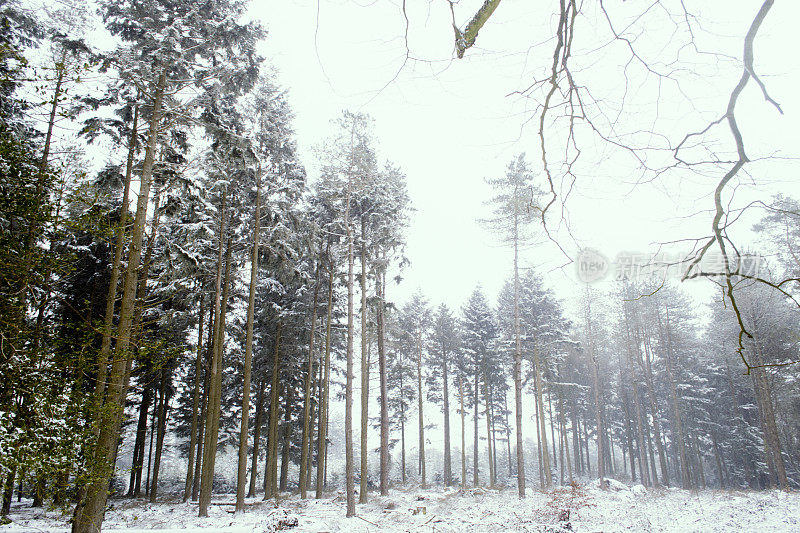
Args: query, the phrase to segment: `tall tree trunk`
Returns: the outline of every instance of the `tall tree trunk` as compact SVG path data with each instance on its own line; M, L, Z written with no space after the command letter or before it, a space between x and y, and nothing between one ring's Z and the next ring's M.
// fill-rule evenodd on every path
M402 397L403 385L402 376L401 374L400 389L401 399L400 404L401 414L400 418L401 426L401 476L402 484L405 485L407 481L406 458L405 431L405 424L406 418L404 401Z
M253 225L253 240L251 258L251 266L248 305L246 324L245 358L243 372L242 413L241 418L237 478L237 491L235 512L243 512L245 503L245 489L247 473L247 461L249 426L250 400L252 360L255 298L258 275L258 264L260 240L261 194L261 170L259 166L256 176L256 201Z
M353 387L354 313L354 239L350 213L353 188L353 182L352 169L347 174L346 207L345 205L344 223L346 234L348 266L347 283L347 336L346 359L345 410L345 463L346 517L353 517L356 513L354 487L354 456L352 427ZM351 147L353 147L355 129L351 133ZM355 166L351 163L351 169Z
M587 284L586 289L586 296L587 300L586 309L587 339L588 337L587 357L590 369L592 373L593 392L593 396L595 411L597 444L598 460L598 476L601 488L605 490L606 486L605 482L604 453L604 430L602 413L603 409L601 402L599 370L599 365L595 351L594 338L594 334L592 324L591 299L591 293Z
M589 441L588 426L587 413L584 413L583 428L583 449L585 453L586 471L588 476L591 477L591 465L589 451Z
M144 451L146 447L147 423L147 417L153 397L151 383L144 382L139 412L131 471L128 496L135 497L139 497L141 489L141 479L144 457ZM148 357L145 362L145 366L142 375L146 377L151 375L151 359Z
M192 485L192 501L198 501L201 482L202 461L205 441L205 421L207 417L208 402L211 385L210 384L210 369L212 365L215 351L214 343L216 330L214 326L216 318L213 304L210 309L208 333L206 350L207 354L203 366L203 390L201 400L199 420L197 449L195 455L194 477Z
M659 487L659 481L656 467L654 450L650 430L649 424L647 423L648 419L647 411L645 406L643 403L642 408L644 421L645 437L646 439L652 485L655 487Z
M464 399L463 376L459 373L459 392L461 427L461 487L463 491L466 487L466 452L465 429L465 412Z
M782 448L776 422L771 389L764 363L763 350L761 344L761 338L757 335L752 343L755 349L755 359L756 367L751 370L755 394L763 426L765 446L768 462L772 463L775 473L775 480L780 488L785 491L789 489L787 474L782 452Z
M360 446L360 476L359 503L367 503L368 464L368 451L367 447L369 384L368 324L367 317L367 299L366 295L367 289L366 232L364 221L361 220L361 275L360 280L361 302L361 391Z
M419 452L419 472L421 476L421 488L427 488L426 477L425 443L424 428L424 412L423 399L422 376L422 332L417 330L417 355L416 359L417 373L418 405Z
M646 486L650 486L651 484L647 458L646 441L644 431L644 426L637 378L635 374L634 351L638 351L638 346L634 346L634 343L631 331L633 327L631 318L626 307L624 315L626 327L626 332L627 348L626 353L630 372L629 373L630 379L629 384L633 394L634 411L635 419L639 468L642 482Z
M602 409L600 391L600 384L597 358L592 348L590 356L593 382L593 396L595 408L595 414L597 429L598 470L598 477L601 483L601 487L605 489L605 484L604 480L605 476L604 457L604 429L602 415Z
M278 435L279 403L278 405L280 384L279 378L280 372L280 348L282 328L282 324L279 319L276 327L275 344L273 356L273 363L271 379L271 385L269 415L269 424L267 446L267 456L266 460L264 488L265 488L264 500L267 500L274 496L277 491L277 439Z
M518 256L518 214L515 208L514 217L514 316L515 348L513 375L515 395L516 454L517 472L517 482L518 496L523 499L526 494L526 486L524 456L522 397L522 355L519 304L519 279Z
M544 472L542 454L542 443L540 418L539 401L539 395L535 393L534 398L535 421L537 440L537 461L540 486L541 490L545 488ZM534 380L534 385L536 386L536 380Z
M571 413L573 444L574 461L576 470L579 475L583 473L583 464L582 455L580 451L579 426L576 401L573 394L571 404L572 406Z
M148 449L148 454L147 471L145 481L145 495L149 497L151 484L150 483L151 479L154 440L156 429L156 420L158 408L160 400L158 394L154 394L154 403L150 423L150 435Z
M316 326L318 299L319 294L321 263L317 262L311 313L311 322L309 338L309 346L306 377L304 385L303 428L301 440L301 455L299 479L300 494L302 499L307 499L307 481L309 477L309 452L311 444L311 425L312 383L314 376L314 348L316 332Z
M566 421L564 412L564 408L561 390L559 388L558 403L558 408L561 424L562 438L565 450L565 455L570 484L573 484L573 473L568 442L568 436L566 428ZM564 459L562 459L562 467L563 463Z
M479 372L476 370L474 386L473 401L473 486L477 487L479 483L479 463L478 465L479 449L478 423L479 415Z
M538 347L534 347L534 371L536 383L536 388L537 402L539 411L541 428L541 446L542 462L544 478L544 483L543 488L549 489L552 485L552 480L546 431L546 423L543 402L542 389L543 387L541 373L541 365Z
M725 477L725 470L723 466L723 461L715 431L711 430L710 436L712 441L713 452L714 450L715 461L719 483L719 489L726 488L727 484Z
M688 462L683 424L683 420L674 372L674 356L672 344L671 328L668 308L665 308L665 325L663 337L666 341L667 351L665 359L670 392L670 397L673 413L673 437L679 452L681 480L682 488L688 490L692 488L691 478L689 472ZM661 317L658 313L659 329L661 329Z
M123 405L128 392L125 386L125 372L130 356L130 345L133 315L143 237L148 206L155 152L157 144L162 102L167 83L166 72L161 71L156 85L145 157L143 164L136 213L132 230L129 259L125 279L117 333L117 343L109 376L105 404L97 413L96 419L100 427L93 453L89 461L90 481L85 488L85 496L76 507L73 523L74 533L94 533L100 531L104 516L108 494L108 485L115 467L112 463L121 431Z
M556 446L555 429L554 431L555 423L555 419L553 415L552 408L552 394L548 391L548 410L551 433L551 441L552 451L553 457L552 468L557 469L558 465L556 454Z
M279 485L279 491L283 492L287 490L290 445L291 445L291 430L292 426L291 419L291 409L293 401L293 388L287 384L284 388L286 392L285 397L284 420L282 436L283 436L281 462L281 472Z
M448 354L443 350L441 363L442 365L442 377L444 428L444 483L446 487L452 486L452 470L451 453L450 430L450 414L449 395Z
M615 477L617 468L616 463L616 457L614 449L611 430L604 424L606 427L607 444L606 449L607 466L611 477Z
M190 434L190 442L188 454L187 476L186 477L183 499L185 503L190 497L195 474L194 467L194 457L197 444L197 433L199 410L201 391L200 392L203 366L203 341L204 310L205 300L204 296L201 292L200 303L200 308L198 316L198 335L197 352L195 366L195 379L193 393L192 416ZM210 319L209 328L211 323Z
M320 390L321 402L321 406L318 423L319 427L317 461L317 469L316 498L321 499L323 492L327 459L327 441L330 369L331 333L331 327L333 300L333 285L335 269L331 261L329 269L327 311L326 324L326 335L324 369L324 379ZM330 251L328 248L328 256L330 257Z
M651 360L652 354L650 343L648 338L642 329L641 334L643 341L645 360L643 366L641 361L638 361L645 377L653 423L654 437L659 458L659 463L661 474L661 481L667 486L669 486L669 479L666 460L666 455L663 446L661 436L660 418L653 379L652 366Z
M380 491L383 496L388 495L389 475L389 429L387 364L384 340L385 330L384 317L385 293L385 271L381 270L376 277L376 291L378 299L377 320L377 336L380 382Z
M318 405L312 402L309 415L309 423L310 425L308 438L309 450L306 460L306 491L311 490L313 486L313 476L311 475L313 464L313 444L318 428L314 423L317 416L316 412ZM317 395L317 390L320 386L323 377L322 370L323 365L318 363L311 369L314 376L312 380L312 388L310 392L310 396L313 400ZM317 369L319 369L319 373L317 375Z
M163 365L160 371L161 378L160 403L158 411L158 421L156 443L156 449L150 495L150 503L156 503L158 481L165 433L169 406L169 370Z
M509 480L514 474L513 467L513 463L511 455L511 433L509 419L509 414L507 398L507 394L503 394L504 406L504 421L506 437L507 447L507 456L508 470Z
M208 377L208 386L203 455L199 501L199 516L204 517L208 516L208 506L210 502L213 482L213 468L209 469L211 459L210 450L216 451L216 437L212 437L216 409L215 404L217 376L221 374L221 336L222 310L227 304L223 297L223 272L225 268L223 257L226 229L225 225L227 193L227 188L222 193L219 213L220 221L218 238L217 267L215 286L214 315L214 339L212 343L212 352L207 373Z
M257 470L261 436L261 429L263 424L264 404L264 397L266 386L266 381L263 376L259 381L259 386L256 403L256 414L254 432L254 441L252 450L251 467L249 486L247 497L254 497L256 492Z
M226 318L231 281L233 237L229 235L227 245L223 285L216 338L214 343L215 353L210 374L210 391L207 411L206 430L201 482L200 505L200 516L207 516L207 509L211 499L218 440L221 398L222 373L224 354L226 323Z
M115 245L104 317L102 334L101 349L98 355L98 371L93 400L97 409L102 403L105 392L108 367L108 358L110 354L113 325L113 320L116 303L117 287L120 275L120 267L124 250L126 227L130 200L130 187L135 153L137 142L139 107L134 105L134 113L132 126L128 143L128 149L122 201L120 209L120 221L115 231ZM96 437L99 431L98 425L94 430Z
M563 422L560 416L558 421L559 427L559 439L558 443L559 453L559 461L560 465L559 474L559 482L563 487L565 480L565 463L564 465L565 458L564 449L565 443Z
M495 480L495 467L493 459L493 449L491 425L490 402L488 379L484 376L484 401L486 408L485 412L487 436L487 455L489 466L489 487L493 489Z
M13 464L5 479L3 486L3 493L2 506L0 509L0 516L7 517L10 512L13 497L14 483L16 478L17 468L17 464Z

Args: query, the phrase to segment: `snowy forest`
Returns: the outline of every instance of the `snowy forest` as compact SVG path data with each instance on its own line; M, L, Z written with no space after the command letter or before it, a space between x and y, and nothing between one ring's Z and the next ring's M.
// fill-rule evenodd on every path
M712 104L721 117L661 145L652 131L646 144L604 125L573 75L570 52L578 21L596 2L552 1L548 73L522 92L537 103L530 119L534 142L519 145L484 179L486 212L472 215L507 260L504 270L483 273L499 284L462 286L460 301L444 301L400 282L414 266L408 231L418 213L404 162L383 147L368 106L338 112L322 142L299 149L292 94L258 44L271 36L244 0L100 0L96 2L0 0L0 477L3 531L28 527L89 533L104 529L233 527L307 531L562 531L649 527L624 506L649 505L666 523L688 508L719 505L704 526L733 530L771 518L770 531L800 528L800 359L799 277L800 200L765 189L745 209L732 205L737 180L759 183L735 115L738 97L746 87L760 98L761 114L784 112L754 66L754 40L774 1L751 2L727 98ZM643 175L694 172L713 182L704 205L706 238L687 233L680 261L659 265L652 259L595 284L592 257L568 253L559 226L583 168L580 158L600 141L631 157ZM437 1L454 19L445 30L452 62L466 60L507 3ZM648 63L607 2L595 6L631 59L656 72L668 61ZM533 258L544 246L579 274L568 290ZM696 19L683 1L655 5L691 32ZM575 122L583 120L598 137L588 144ZM734 237L733 222L755 236L751 243ZM405 1L395 15L410 31ZM653 8L631 1L638 18ZM693 283L714 288L697 296Z

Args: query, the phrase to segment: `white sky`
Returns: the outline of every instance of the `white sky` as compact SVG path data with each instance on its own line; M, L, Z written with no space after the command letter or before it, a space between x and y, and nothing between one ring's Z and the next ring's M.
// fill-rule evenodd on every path
M480 281L492 300L511 269L510 256L475 220L487 214L482 202L491 194L483 178L502 174L509 159L524 150L535 164L540 158L535 124L526 124L536 103L508 95L544 73L553 44L549 39L557 19L542 2L503 1L464 59L454 60L450 11L446 0L407 1L410 49L415 60L405 60L404 18L398 1L288 0L280 2L256 2L252 10L270 30L263 52L278 70L280 83L288 89L302 156L312 178L316 175L310 148L331 134L330 120L345 108L373 115L380 157L392 160L405 170L414 208L406 252L412 263L394 297L402 300L419 286L434 305L444 301L457 310ZM626 158L583 136L586 163L567 207L574 240L563 230L557 235L571 255L581 246L593 247L612 259L619 251L652 251L654 242L705 235L711 216L700 212L713 206L710 194L719 177L668 174L653 183L631 187L635 169ZM741 97L739 114L751 159L776 151L796 158L800 141L796 126L800 113L795 96L800 79L798 32L793 28L800 12L797 2L780 1L775 4L756 42L756 66L784 111L783 117L765 103L753 84ZM690 50L680 52L692 74L683 77L680 91L691 96L695 109L688 108L675 85L658 86L630 66L627 99L640 110L645 131L660 89L659 128L673 134L721 115L741 70L733 63L710 62L699 68ZM594 2L584 2L586 15L579 19L574 48L584 52L572 63L578 77L595 88L594 96L613 106L621 84L625 55L621 43L603 47L603 22ZM743 36L761 1L684 3L699 16L694 26L699 47L740 57ZM736 198L737 206L757 197L765 200L777 190L797 195L795 160L752 164L753 178L741 180ZM546 244L526 251L525 263L541 268L563 296L574 286L574 267L552 270L565 260L554 245ZM674 47L681 37L657 23L646 23L635 44L647 52ZM627 12L640 11L653 2L605 2L619 31L630 21ZM463 27L482 1L462 0L456 6L457 22ZM673 11L681 6L678 0L661 2ZM658 22L658 8L648 12Z

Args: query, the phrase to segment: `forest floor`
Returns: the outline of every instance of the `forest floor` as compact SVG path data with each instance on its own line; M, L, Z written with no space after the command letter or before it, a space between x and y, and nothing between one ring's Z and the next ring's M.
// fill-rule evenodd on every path
M284 531L309 533L332 532L454 532L530 532L545 533L633 531L678 532L746 531L747 532L800 532L800 492L690 491L675 489L647 490L639 484L631 487L612 481L609 491L600 491L598 483L560 488L547 492L528 489L527 499L520 500L512 489L394 489L385 497L370 493L370 502L358 506L358 517L345 518L344 494L331 493L321 500L300 500L296 494L278 502L248 499L245 514L233 515L234 495L215 497L208 518L197 518L197 505L166 501L152 504L143 500L115 499L103 525L103 531L185 531L261 533ZM11 523L0 527L0 533L68 531L68 517L55 510L32 509L24 499L12 508Z

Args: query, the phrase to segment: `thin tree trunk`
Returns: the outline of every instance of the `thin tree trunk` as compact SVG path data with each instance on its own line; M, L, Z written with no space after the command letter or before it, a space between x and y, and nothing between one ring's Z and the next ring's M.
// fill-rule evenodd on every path
M220 221L218 238L217 267L215 286L214 317L212 352L207 373L208 377L207 400L202 468L200 473L201 481L199 500L199 516L204 517L208 516L208 507L211 497L213 478L213 468L209 470L211 458L210 453L212 447L216 451L216 437L212 436L216 409L215 405L217 377L221 372L221 352L220 347L222 343L221 334L222 308L228 304L223 299L223 272L225 267L223 257L225 238L225 225L227 193L227 188L222 195L219 213Z
M669 479L665 453L660 435L662 435L659 418L658 402L655 395L652 368L652 352L649 340L642 329L641 334L643 341L645 356L644 366L642 369L645 376L653 422L654 438L655 438L661 473L661 481L667 486L669 486Z
M583 434L584 438L583 443L583 449L585 453L586 468L587 474L590 478L592 476L591 471L591 466L589 450L589 445L588 422L586 419L586 414L585 412L583 423Z
M526 484L524 458L524 454L522 398L522 358L519 303L519 280L518 257L518 214L515 208L514 219L514 318L515 340L515 349L513 375L515 394L516 453L517 471L517 482L518 496L523 499L526 494Z
M367 433L368 429L369 375L369 360L368 349L367 299L366 294L367 290L366 233L366 227L362 219L361 228L361 275L360 279L361 301L361 388L360 451L360 476L359 503L367 503L368 464Z
M608 441L608 447L610 451L611 459L611 475L615 477L617 473L617 469L616 456L613 443L613 435L611 430L607 427Z
M572 424L573 445L574 461L576 470L579 474L583 474L583 464L582 455L580 451L579 431L578 424L577 406L573 395L572 402L571 418Z
M495 466L493 460L493 455L490 408L490 402L488 380L484 376L484 400L486 408L486 417L487 443L487 455L489 466L489 487L493 489L495 478Z
M784 491L789 489L788 480L779 434L775 418L771 387L764 366L764 359L762 354L761 339L757 336L753 341L756 358L755 362L757 366L751 370L755 392L764 431L764 439L768 460L773 464L777 485Z
M645 486L650 486L651 484L647 461L646 443L640 397L637 379L635 373L634 356L633 352L639 348L633 345L633 341L631 333L632 326L630 317L627 308L625 308L625 316L627 343L627 348L626 353L630 370L629 374L630 378L629 384L633 393L633 400L635 411L635 422L636 428L638 457L640 473L642 481Z
M263 424L264 406L264 397L266 386L266 380L262 377L259 381L259 386L256 403L256 414L254 432L254 441L252 450L251 467L249 486L247 497L254 497L256 492L258 458L260 446L261 434L261 429Z
M210 373L210 380L211 386L207 411L206 431L202 471L200 501L199 507L201 516L207 516L207 509L211 499L218 441L221 398L222 370L223 365L227 309L232 267L231 255L233 246L232 236L228 236L225 264L225 273L215 343L215 354Z
M280 348L282 328L282 324L279 319L276 330L275 347L273 357L273 364L271 380L270 405L269 410L269 423L264 487L265 489L264 499L265 501L276 495L277 483L276 475L277 473L277 447L279 408L279 390L280 384L279 380L280 368Z
M203 366L203 391L201 399L198 433L198 439L192 488L192 501L198 501L199 497L201 482L202 462L205 442L205 421L207 417L207 413L209 401L209 395L211 390L210 369L213 363L214 355L216 350L214 345L216 333L215 323L216 317L215 310L215 306L211 305L210 310L208 326L207 348L206 349L207 354Z
M714 453L715 461L719 483L719 488L725 488L727 484L725 480L722 456L720 452L717 439L714 430L710 434L712 445Z
M561 423L562 435L565 451L565 455L570 483L573 484L573 475L572 466L570 458L570 453L568 445L568 436L566 428L566 418L565 420L563 401L561 391L559 388L558 407Z
M598 459L598 477L600 481L601 489L606 490L605 478L604 457L604 430L602 414L603 408L601 402L599 369L599 365L595 351L594 338L594 334L592 325L591 302L591 293L587 284L586 291L586 296L587 300L586 309L587 336L588 340L587 359L592 374L593 392L593 398L595 410L596 428Z
M402 396L403 386L402 377L401 375L400 387L401 401L400 403L401 413L400 419L401 423L401 479L404 486L407 482L406 463L406 456L405 433L405 422L406 418L405 413L405 405Z
M425 443L424 430L424 414L423 399L422 376L422 332L417 330L417 356L416 360L417 368L418 404L419 447L419 470L421 477L421 488L427 488L426 477Z
M564 486L565 476L565 467L564 446L565 442L563 422L560 416L558 421L559 427L559 459L560 463L559 476L559 481L560 485Z
M108 367L108 358L110 354L114 312L116 304L117 286L119 282L121 261L124 249L125 237L130 198L130 188L134 158L136 149L139 110L138 106L134 106L133 122L128 143L128 151L122 201L120 209L120 222L115 232L116 238L105 311L102 334L101 349L98 356L98 372L93 401L98 408L102 403L105 392ZM99 427L94 430L97 436Z
M553 456L552 468L558 468L558 463L556 455L556 441L554 428L555 422L555 418L553 417L552 406L552 395L548 390L548 410L551 433L552 452Z
M345 426L344 430L345 444L345 479L346 501L347 508L345 517L353 517L356 513L354 487L354 458L352 426L353 394L353 387L354 309L354 245L353 230L351 226L350 212L353 189L353 182L352 169L347 174L346 202L344 217L344 223L346 234L348 266L347 283L347 336L346 359L345 410ZM355 129L351 131L351 147L353 147Z
M696 432L693 435L693 440L694 450L696 455L697 467L699 478L699 484L701 490L705 490L706 486L703 459L700 448Z
M497 485L497 455L496 432L496 419L494 409L494 394L493 389L489 386L489 393L490 401L489 408L491 420L491 431L492 453L491 458L493 465L492 485Z
M678 448L679 453L682 488L688 490L692 488L691 480L688 468L688 464L683 425L683 420L673 367L674 361L673 357L672 340L670 328L669 311L665 307L665 332L663 336L666 338L667 353L666 354L666 363L667 377L670 389L670 399L672 404L673 416L673 437ZM658 313L659 326L661 329L661 319Z
M307 480L309 477L309 453L311 442L310 428L311 424L311 400L312 398L311 385L314 375L313 367L314 363L314 347L316 331L316 326L318 299L320 283L320 263L318 262L316 268L313 297L312 299L311 322L309 338L309 346L306 377L304 387L303 426L301 446L301 455L299 479L299 484L301 499L307 499Z
M314 423L317 416L316 411L319 407L312 401L309 416L310 426L308 435L309 451L306 460L306 491L312 490L313 484L313 476L311 475L313 464L313 444L315 437L315 433L318 429ZM322 379L322 365L317 363L316 367L312 368L312 373L314 376L312 379L312 388L310 392L310 398L315 398ZM320 371L317 376L317 367Z
M328 293L326 325L326 338L324 368L324 378L320 392L322 401L319 416L319 428L317 462L317 472L316 499L322 498L324 484L327 459L327 431L330 372L331 325L333 301L333 282L335 269L331 261L329 268Z
M289 453L290 449L292 428L291 419L291 409L293 401L293 393L294 389L287 384L284 388L286 392L284 415L282 452L281 459L281 472L279 486L279 492L285 492L287 488L289 460Z
M191 498L193 502L198 501L199 497L201 476L202 461L205 439L204 440L205 430L205 422L207 406L207 393L204 391L201 406L198 431L198 443L195 455L195 464L194 471L195 473L192 485L192 494ZM209 324L211 326L213 322ZM207 385L205 388L208 389Z
M658 475L656 467L654 449L651 436L649 423L647 423L648 419L646 407L642 405L645 435L649 460L651 479L653 486L658 487L659 483Z
M479 408L479 374L476 369L474 386L473 403L473 473L473 486L477 487L479 483L479 470L478 466L479 444L478 428Z
M108 495L108 486L114 467L112 463L121 431L123 405L128 392L125 386L125 372L130 355L130 345L133 315L144 229L152 180L152 173L164 93L167 85L165 70L158 77L153 103L147 147L142 169L137 207L131 238L128 266L125 278L117 335L117 343L109 377L105 405L99 409L97 419L100 426L93 455L88 462L90 469L89 482L85 488L85 495L76 507L73 523L73 533L99 533L103 521Z
M461 486L463 491L466 487L466 453L465 430L465 415L464 400L463 377L460 373L459 376L459 397L460 407L461 429Z
M507 447L507 459L509 475L509 479L514 476L513 467L513 462L511 456L511 433L509 421L509 413L507 399L507 394L504 394L503 398L504 400L504 420L506 437Z
M168 389L169 383L169 373L167 368L163 366L160 371L161 377L161 393L160 391L161 400L158 412L158 422L156 442L156 449L150 495L150 503L156 503L158 480L163 449L163 445L169 406L169 393Z
M383 496L388 495L389 475L389 428L388 401L388 389L386 351L384 342L385 328L384 318L385 294L385 271L381 271L376 277L376 291L378 299L377 322L377 335L380 382L380 491ZM449 445L446 440L445 446Z
M202 340L203 336L204 312L205 299L201 292L200 303L200 308L198 318L198 337L197 352L195 366L195 380L193 393L192 416L190 435L190 442L188 454L187 476L186 477L183 500L185 503L190 498L194 477L194 461L195 449L197 445L197 432L200 397L200 388L203 365L203 345Z
M136 435L128 495L132 497L139 497L141 489L141 479L144 457L144 451L146 446L147 424L147 417L153 397L152 388L149 383L144 383L143 388L136 433ZM143 376L148 377L151 373L151 365L149 356L146 361Z
M150 428L150 436L148 450L148 455L147 472L145 482L145 495L149 497L151 484L150 482L151 478L153 451L154 445L153 443L156 431L156 419L158 407L160 400L157 393L155 396L155 400L151 417Z
M536 391L538 407L540 413L542 457L544 480L543 488L549 489L552 485L552 480L547 439L546 430L546 425L544 409L542 397L543 392L542 389L543 387L541 373L541 364L539 354L538 347L534 347L534 369L536 384Z
M544 489L545 484L542 454L542 446L541 427L540 421L539 398L538 394L534 394L534 399L535 421L537 440L537 461L540 484L540 489ZM535 379L534 381L534 387L539 387Z
M450 430L450 414L449 395L448 354L443 350L441 363L442 367L443 406L444 424L444 483L446 487L452 486L452 470L451 453Z
M242 408L239 445L237 480L237 491L235 512L243 512L245 503L245 489L247 473L247 461L249 426L250 399L253 341L254 317L256 288L258 276L258 264L260 240L261 194L261 169L259 168L256 174L256 201L253 225L253 242L252 247L250 280L246 328L245 358L243 372Z

